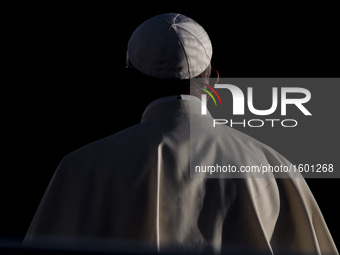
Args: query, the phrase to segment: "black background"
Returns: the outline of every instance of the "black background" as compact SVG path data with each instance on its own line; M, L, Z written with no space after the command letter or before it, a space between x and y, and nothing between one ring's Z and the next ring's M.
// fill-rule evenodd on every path
M336 17L331 6L271 6L247 5L235 6L218 4L205 1L186 8L179 3L165 2L159 5L142 2L138 5L128 2L107 5L97 4L29 4L4 7L3 11L6 15L2 40L8 45L2 50L5 56L4 79L1 87L2 107L2 158L0 238L23 238L43 194L62 157L85 144L109 135L139 122L142 112L148 103L133 94L133 89L124 85L125 54L127 42L134 29L144 21L154 15L166 12L178 12L193 18L207 30L213 45L213 66L218 69L222 77L338 77L339 40L336 36ZM338 198L340 179L306 179L321 209L336 244L340 242ZM315 129L315 136L328 131Z

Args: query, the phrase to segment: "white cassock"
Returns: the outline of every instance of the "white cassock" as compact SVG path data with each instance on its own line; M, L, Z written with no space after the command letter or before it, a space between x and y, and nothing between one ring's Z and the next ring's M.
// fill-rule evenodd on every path
M152 103L144 112L141 123L105 138L89 144L67 155L60 164L45 193L25 238L24 243L29 244L42 237L61 237L73 240L80 238L146 242L155 246L160 251L173 247L183 247L195 252L208 251L256 251L272 253L286 251L307 254L338 254L337 250L322 215L312 194L303 178L190 178L189 167L190 163L189 150L191 139L191 153L205 150L200 155L201 162L212 163L221 158L230 159L235 164L244 165L256 163L275 165L291 164L274 150L250 137L224 125L220 125L212 132L211 124L212 116L201 116L201 105L190 96L164 98ZM194 121L195 128L189 128L189 117Z

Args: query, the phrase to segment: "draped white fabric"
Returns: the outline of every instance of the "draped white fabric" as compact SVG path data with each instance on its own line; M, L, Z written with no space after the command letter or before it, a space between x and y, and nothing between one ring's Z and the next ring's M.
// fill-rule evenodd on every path
M289 162L272 149L253 139L228 127L216 129L213 135L202 135L210 132L204 123L209 117L200 115L200 101L173 98L159 101L146 109L141 123L120 132L87 145L66 156L62 161L48 187L25 238L25 243L29 243L41 237L90 238L131 241L143 241L155 246L160 251L173 247L183 247L195 252L209 251L240 250L274 253L284 251L307 254L338 254L335 246L319 208L303 178L241 178L237 179L217 178L213 179L199 178L190 178L189 168L190 162L190 148L190 140L195 140L195 151L208 150L200 146L209 143L214 153L205 153L207 162L216 154L244 158L255 158L266 164L289 164ZM189 118L195 114L195 128L189 128Z

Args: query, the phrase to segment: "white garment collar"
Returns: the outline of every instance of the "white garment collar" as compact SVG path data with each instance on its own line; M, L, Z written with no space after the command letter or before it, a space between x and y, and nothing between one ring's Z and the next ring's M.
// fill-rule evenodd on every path
M173 96L163 97L155 100L148 105L144 112L146 112L157 105L159 105L159 104L171 101L182 100L196 102L194 101L201 103L201 100L197 97L190 95L180 94L182 95Z

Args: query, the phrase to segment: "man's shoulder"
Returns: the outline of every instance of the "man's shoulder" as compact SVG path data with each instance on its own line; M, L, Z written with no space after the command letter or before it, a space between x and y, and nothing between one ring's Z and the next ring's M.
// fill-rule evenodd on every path
M275 149L259 140L249 135L231 127L225 125L217 128L213 133L214 139L218 141L222 148L232 154L239 155L243 154L248 156L251 155L256 159L269 162L275 164L286 164L290 162L279 152Z
M96 157L105 156L109 153L113 154L120 150L124 149L124 147L131 147L134 141L135 141L141 137L143 137L143 134L146 133L146 129L143 127L144 125L140 123L124 129L120 131L110 135L94 141L84 145L66 155L63 159L63 161L74 161L80 159L83 161L89 159Z

